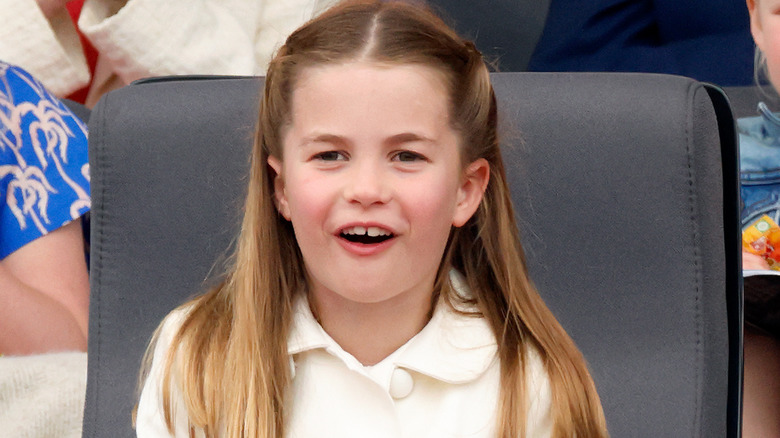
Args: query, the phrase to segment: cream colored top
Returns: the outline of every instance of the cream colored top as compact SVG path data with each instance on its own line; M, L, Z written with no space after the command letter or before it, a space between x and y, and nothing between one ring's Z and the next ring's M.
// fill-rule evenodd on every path
M365 367L339 346L315 320L305 299L300 299L296 305L293 329L288 344L293 375L292 390L292 408L287 433L291 437L388 437L454 437L495 438L499 371L495 339L485 319L460 315L443 303L438 305L431 320L421 332L377 365ZM167 318L154 357L151 372L142 392L138 410L137 437L168 437L161 412L159 391L160 369L172 336L185 315L178 311ZM528 354L527 377L529 404L527 438L551 436L549 382L538 355ZM187 437L186 418L180 415L176 417L176 437ZM183 403L178 395L174 402L182 412ZM464 287L454 278L460 290Z

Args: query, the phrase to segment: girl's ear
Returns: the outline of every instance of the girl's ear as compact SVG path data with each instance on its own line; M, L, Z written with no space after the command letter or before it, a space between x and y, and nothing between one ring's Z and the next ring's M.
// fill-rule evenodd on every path
M267 161L268 165L274 173L273 181L274 183L274 202L278 211L286 220L290 220L289 208L286 196L284 180L282 173L282 162L277 158L273 156L269 156Z
M479 158L473 162L466 168L461 186L458 190L457 203L452 222L454 226L459 227L463 225L473 216L481 201L490 178L490 164L483 158Z
M751 33L755 42L759 49L763 51L763 35L764 37L763 29L760 17L760 12L756 3L756 0L746 0L746 2L750 18L750 23Z

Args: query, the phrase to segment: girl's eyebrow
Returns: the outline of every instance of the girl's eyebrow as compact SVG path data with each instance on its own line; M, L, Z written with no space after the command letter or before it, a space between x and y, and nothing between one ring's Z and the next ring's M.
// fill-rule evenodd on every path
M333 134L316 134L312 136L306 137L301 141L300 146L302 147L312 143L326 143L338 146L346 146L350 142L344 137Z
M412 132L406 132L398 134L392 136L385 141L386 144L393 145L397 145L410 142L420 142L435 143L435 140L424 135L419 134Z
M341 147L351 144L351 142L347 138L333 134L316 134L305 138L301 141L300 146L302 147L312 143L326 143ZM418 142L435 143L436 141L428 136L412 132L406 132L402 133L396 134L388 138L383 142L387 145L393 146L411 142Z

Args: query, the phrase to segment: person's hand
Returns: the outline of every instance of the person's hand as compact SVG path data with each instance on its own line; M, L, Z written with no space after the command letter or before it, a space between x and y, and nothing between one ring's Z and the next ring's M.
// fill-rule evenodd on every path
M50 18L58 12L64 10L66 4L73 0L36 0L38 6L46 17Z
M762 270L769 269L769 265L764 258L760 256L743 250L742 253L742 264L743 270Z

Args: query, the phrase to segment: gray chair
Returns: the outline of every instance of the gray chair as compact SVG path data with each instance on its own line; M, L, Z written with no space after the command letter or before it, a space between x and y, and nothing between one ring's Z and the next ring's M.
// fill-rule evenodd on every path
M601 396L611 434L615 437L740 437L741 305L736 146L731 112L723 93L684 77L636 74L502 73L493 75L502 117L503 151L531 274L543 297L586 355ZM93 196L89 365L83 437L133 437L130 420L140 359L153 329L168 311L209 284L236 232L261 79L253 78L165 79L137 83L106 95L92 112L89 125Z

